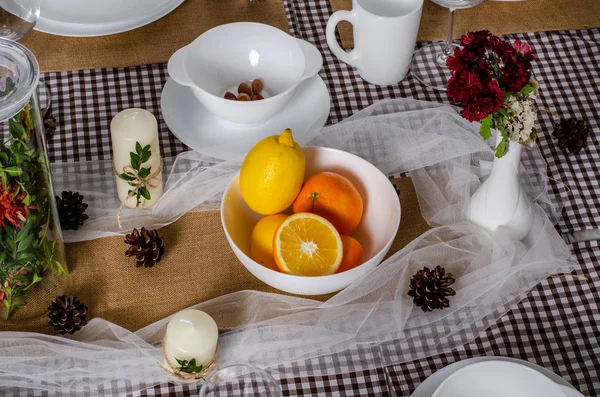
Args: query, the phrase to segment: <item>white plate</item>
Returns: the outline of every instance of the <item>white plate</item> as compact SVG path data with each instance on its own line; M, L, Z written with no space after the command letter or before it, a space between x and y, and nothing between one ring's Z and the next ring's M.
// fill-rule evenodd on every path
M292 129L295 141L302 145L308 143L325 123L328 117L330 109L330 100L327 88L322 79L318 75L307 80L298 87L294 96L282 111L265 123L260 125L241 125L228 122L215 116L204 108L199 102L189 87L182 86L170 79L166 83L161 96L161 111L164 119L171 132L187 146L211 157L227 160L242 160L247 152L261 139L272 135L279 134L286 128Z
M41 0L40 17L34 30L57 35L83 37L100 36L124 32L149 24L163 17L178 7L184 0Z
M411 395L411 397L432 397L439 386L451 375L457 371L470 365L476 363L488 361L506 361L520 364L536 370L547 377L551 380L559 385L567 397L583 397L577 390L561 377L549 370L540 366L526 361L508 357L498 357L491 356L487 357L476 357L456 362L445 367L436 372L423 381Z

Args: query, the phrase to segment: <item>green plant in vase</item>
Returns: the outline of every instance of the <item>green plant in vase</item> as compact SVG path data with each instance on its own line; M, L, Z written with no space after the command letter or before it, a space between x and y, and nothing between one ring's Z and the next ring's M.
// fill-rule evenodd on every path
M7 320L15 309L25 305L26 297L31 287L40 282L47 272L54 270L61 276L66 274L66 267L58 260L60 248L53 236L55 216L53 212L52 195L48 188L50 171L45 155L41 153L36 144L36 129L40 125L39 114L32 111L32 104L28 103L22 110L8 121L9 136L0 143L0 301L4 307L4 316Z

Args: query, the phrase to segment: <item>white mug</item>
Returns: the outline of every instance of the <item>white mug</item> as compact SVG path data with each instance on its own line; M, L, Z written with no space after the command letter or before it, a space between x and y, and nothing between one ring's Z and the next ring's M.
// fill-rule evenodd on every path
M423 0L352 0L352 11L338 11L332 14L327 23L326 36L328 45L334 55L344 62L357 68L360 75L367 82L378 85L393 85L404 79L407 74L416 42L423 4ZM341 48L337 42L335 34L335 28L340 21L349 21L353 26L354 50L347 52Z

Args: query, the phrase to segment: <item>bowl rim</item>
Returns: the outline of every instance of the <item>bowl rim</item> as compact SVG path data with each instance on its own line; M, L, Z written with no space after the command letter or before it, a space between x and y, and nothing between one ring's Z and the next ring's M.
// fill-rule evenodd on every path
M477 367L484 367L492 365L498 365L511 368L518 368L525 371L538 380L538 385L541 379L546 385L555 385L559 392L560 388L558 384L544 374L532 367L527 366L521 363L503 360L492 359L483 361L475 362L464 367L460 368L443 380L443 381L436 389L432 397L438 397L438 394L442 392L445 387L457 378L472 370Z
M292 280L301 280L314 279L325 280L339 277L344 274L347 277L353 273L357 273L362 272L362 267L367 264L370 260L365 261L354 268L340 273L335 273L330 275L320 276L302 276L289 274L273 270L256 262L250 257L234 242L225 225L225 220L223 215L223 211L225 200L223 199L233 184L239 177L240 171L238 171L227 185L224 192L220 207L220 214L222 227L228 241L234 244L239 251L246 258L267 271L268 274L272 274L276 277L284 276L288 277ZM389 180L382 171L374 165L361 157L349 152L338 149L321 146L303 146L303 150L309 149L309 150L339 153L353 157L365 163L374 168L387 180ZM395 205L397 215L395 223L396 225L396 230L388 240L387 239L382 249L373 254L373 258L386 249L389 250L397 234L397 230L400 224L401 218L401 208L400 201L398 198ZM397 196L397 193L390 181L388 189L392 195Z
M291 40L298 49L304 64L304 70L306 70L306 58L303 50L297 41L300 40L273 26L257 22L233 22L216 26L204 32L190 43L184 47L185 51L184 66L187 74L188 58L191 48L205 35L211 32L229 28L235 25L254 26L260 27L273 32L279 35L285 36ZM250 105L256 107L261 103L268 103L280 99L294 91L304 80L302 74L298 81L287 89L282 92L259 101L234 101L226 99L220 96L214 95L198 85L195 81L191 81L195 84L190 88L197 89L210 97L215 98L225 103L229 103L236 107L238 103L242 106L246 106L250 103L254 103L254 105Z

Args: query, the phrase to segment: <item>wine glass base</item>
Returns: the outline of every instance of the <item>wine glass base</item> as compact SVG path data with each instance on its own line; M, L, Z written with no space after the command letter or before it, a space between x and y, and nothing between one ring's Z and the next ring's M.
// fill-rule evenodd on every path
M452 74L446 65L447 56L444 54L445 42L436 42L422 47L413 54L413 58L411 64L411 73L414 78L426 86L436 90L445 91L449 79ZM461 48L457 43L451 45L455 48Z

